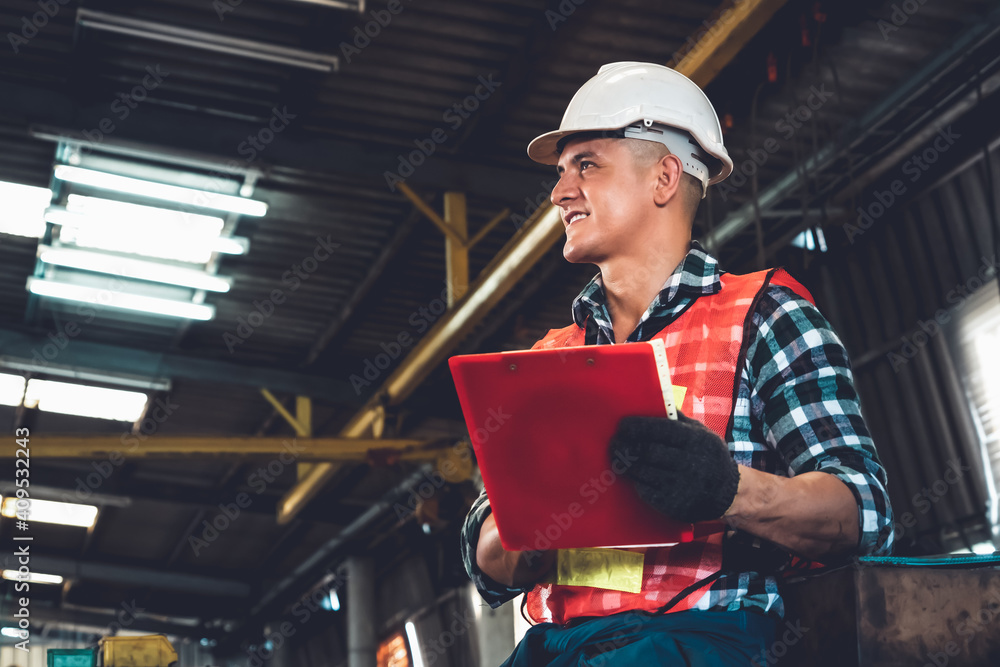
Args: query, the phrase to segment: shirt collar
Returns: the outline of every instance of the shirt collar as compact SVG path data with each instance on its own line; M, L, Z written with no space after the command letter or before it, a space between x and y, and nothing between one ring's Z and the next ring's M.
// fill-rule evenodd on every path
M694 299L704 295L714 294L721 290L720 275L725 272L719 268L717 259L707 253L697 241L692 241L690 249L682 262L667 279L647 310L643 320L653 317L673 308L683 299ZM583 329L588 316L594 316L597 321L608 320L606 300L601 274L599 272L577 296L572 305L572 313L574 322Z

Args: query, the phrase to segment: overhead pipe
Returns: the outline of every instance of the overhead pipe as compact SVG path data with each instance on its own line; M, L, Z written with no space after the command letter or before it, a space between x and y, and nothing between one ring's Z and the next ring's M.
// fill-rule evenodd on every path
M794 189L800 187L802 174L808 174L825 169L842 154L848 151L880 128L900 108L904 107L926 90L929 85L955 67L980 44L992 38L1000 29L1000 10L994 10L983 20L978 22L906 81L868 111L857 121L840 132L839 136L804 161L801 166L791 170L760 194L758 201L761 212L775 207L790 196ZM754 203L749 201L724 219L706 238L706 244L711 251L716 252L755 220Z
M77 24L97 30L199 49L328 73L339 70L339 56L309 51L244 39L225 36L217 33L195 30L98 11L80 8L77 12Z

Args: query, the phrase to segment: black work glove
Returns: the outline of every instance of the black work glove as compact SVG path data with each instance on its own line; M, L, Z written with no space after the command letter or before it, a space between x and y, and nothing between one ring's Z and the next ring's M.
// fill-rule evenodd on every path
M737 491L740 474L726 444L703 424L678 412L678 421L663 417L648 417L630 416L622 419L610 443L611 456L632 462L623 474L632 481L639 496L652 507L678 521L690 523L720 518L731 506Z

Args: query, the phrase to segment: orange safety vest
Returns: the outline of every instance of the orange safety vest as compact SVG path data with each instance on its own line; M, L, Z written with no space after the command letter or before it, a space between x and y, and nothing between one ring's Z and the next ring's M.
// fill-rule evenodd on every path
M748 342L744 330L750 322L757 303L770 284L785 286L812 302L810 293L783 270L773 269L745 275L724 274L720 276L722 287L717 294L700 296L682 315L654 336L664 341L671 368L672 383L687 388L681 409L684 414L703 423L726 442L732 426L734 402L739 388L740 368ZM534 622L565 623L572 618L602 616L631 610L656 611L689 586L719 571L722 564L722 544L725 527L721 520L697 523L693 541L672 546L634 549L644 553L641 593L632 593L593 587L540 583L526 594L526 611ZM585 346L585 330L574 324L562 329L549 330L531 349ZM706 592L695 590L670 609L680 611L692 608Z

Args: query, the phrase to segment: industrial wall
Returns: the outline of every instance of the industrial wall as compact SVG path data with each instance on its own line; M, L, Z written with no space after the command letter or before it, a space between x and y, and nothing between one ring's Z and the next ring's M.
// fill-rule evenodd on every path
M996 191L998 174L995 142L991 153L993 186L988 190L983 140L970 132L962 144L957 144L944 173L930 169L913 183L915 162L904 161L859 199L841 229L827 229L832 248L819 269L819 295L822 309L840 333L850 353L865 416L889 476L889 488L897 523L897 553L933 553L963 548L990 539L988 512L995 507L991 480L986 479L983 449L958 358L957 325L977 294L990 291L1000 294L996 279L995 225L990 190ZM892 182L899 181L911 191L892 201ZM915 154L933 156L933 139ZM848 243L836 243L839 233Z

